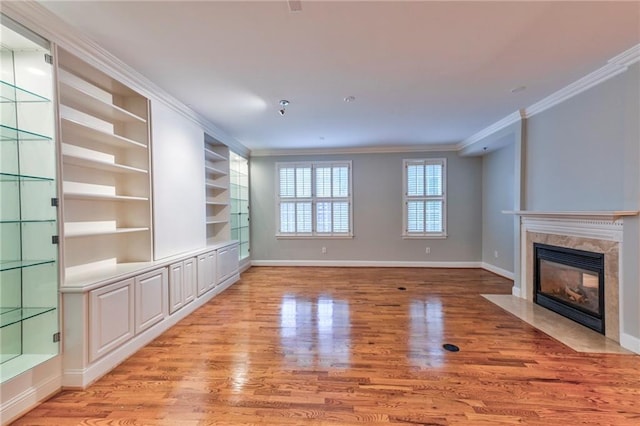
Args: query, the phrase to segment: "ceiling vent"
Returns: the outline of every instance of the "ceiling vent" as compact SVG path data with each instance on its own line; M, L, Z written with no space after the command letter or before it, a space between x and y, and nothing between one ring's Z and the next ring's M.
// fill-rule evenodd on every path
M302 9L302 5L301 0L287 0L290 12L300 12Z

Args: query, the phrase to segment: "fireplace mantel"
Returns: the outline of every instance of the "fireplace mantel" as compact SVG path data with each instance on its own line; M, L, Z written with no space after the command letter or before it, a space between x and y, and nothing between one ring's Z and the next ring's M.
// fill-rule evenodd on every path
M522 210L515 211L501 211L505 214L510 214L523 217L555 219L571 219L594 220L603 220L615 222L626 216L635 216L639 214L639 211L635 210L623 211L544 211Z

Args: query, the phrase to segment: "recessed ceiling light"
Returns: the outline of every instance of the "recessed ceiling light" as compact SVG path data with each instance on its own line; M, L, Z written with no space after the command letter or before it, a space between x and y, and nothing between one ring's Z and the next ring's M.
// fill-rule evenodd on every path
M354 97L356 96L348 96L344 98L344 101L348 103L353 102L354 102L356 98Z
M526 86L518 86L513 88L509 91L512 93L518 93L523 91L526 90Z

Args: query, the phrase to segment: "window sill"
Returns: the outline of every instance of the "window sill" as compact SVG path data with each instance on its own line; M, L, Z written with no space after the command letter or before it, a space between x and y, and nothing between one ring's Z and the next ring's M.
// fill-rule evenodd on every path
M277 234L275 239L302 239L315 240L338 239L352 239L355 237L352 235L314 235L310 234L306 235L297 235Z
M404 239L447 239L449 235L445 234L431 234L433 235L419 234L415 235L409 234L403 234L402 237Z

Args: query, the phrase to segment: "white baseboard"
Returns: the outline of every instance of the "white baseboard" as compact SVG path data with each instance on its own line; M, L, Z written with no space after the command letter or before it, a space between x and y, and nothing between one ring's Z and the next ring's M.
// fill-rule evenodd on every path
M498 267L485 262L482 262L482 268L508 279L513 280L514 280L514 273Z
M512 289L512 295L516 297L521 298L521 289L518 287L513 286Z
M251 266L302 266L325 267L405 267L428 268L482 268L482 262L458 262L454 261L436 262L410 261L363 261L347 260L343 261L337 260L329 260L325 261L317 260L251 260Z
M61 369L61 361L60 356L33 368L29 373L25 373L7 381L1 385L2 401L0 407L0 425L7 425L19 417L35 407L35 406L60 390L62 385L61 377L60 373Z
M640 338L635 337L625 333L621 331L620 338L620 345L624 348L629 350L637 354L640 354Z
M62 382L62 386L66 388L85 388L109 372L125 360L200 307L225 290L239 279L239 274L234 274L216 287L140 334L136 336L124 344L98 360L92 364L83 369L67 369L63 371Z

